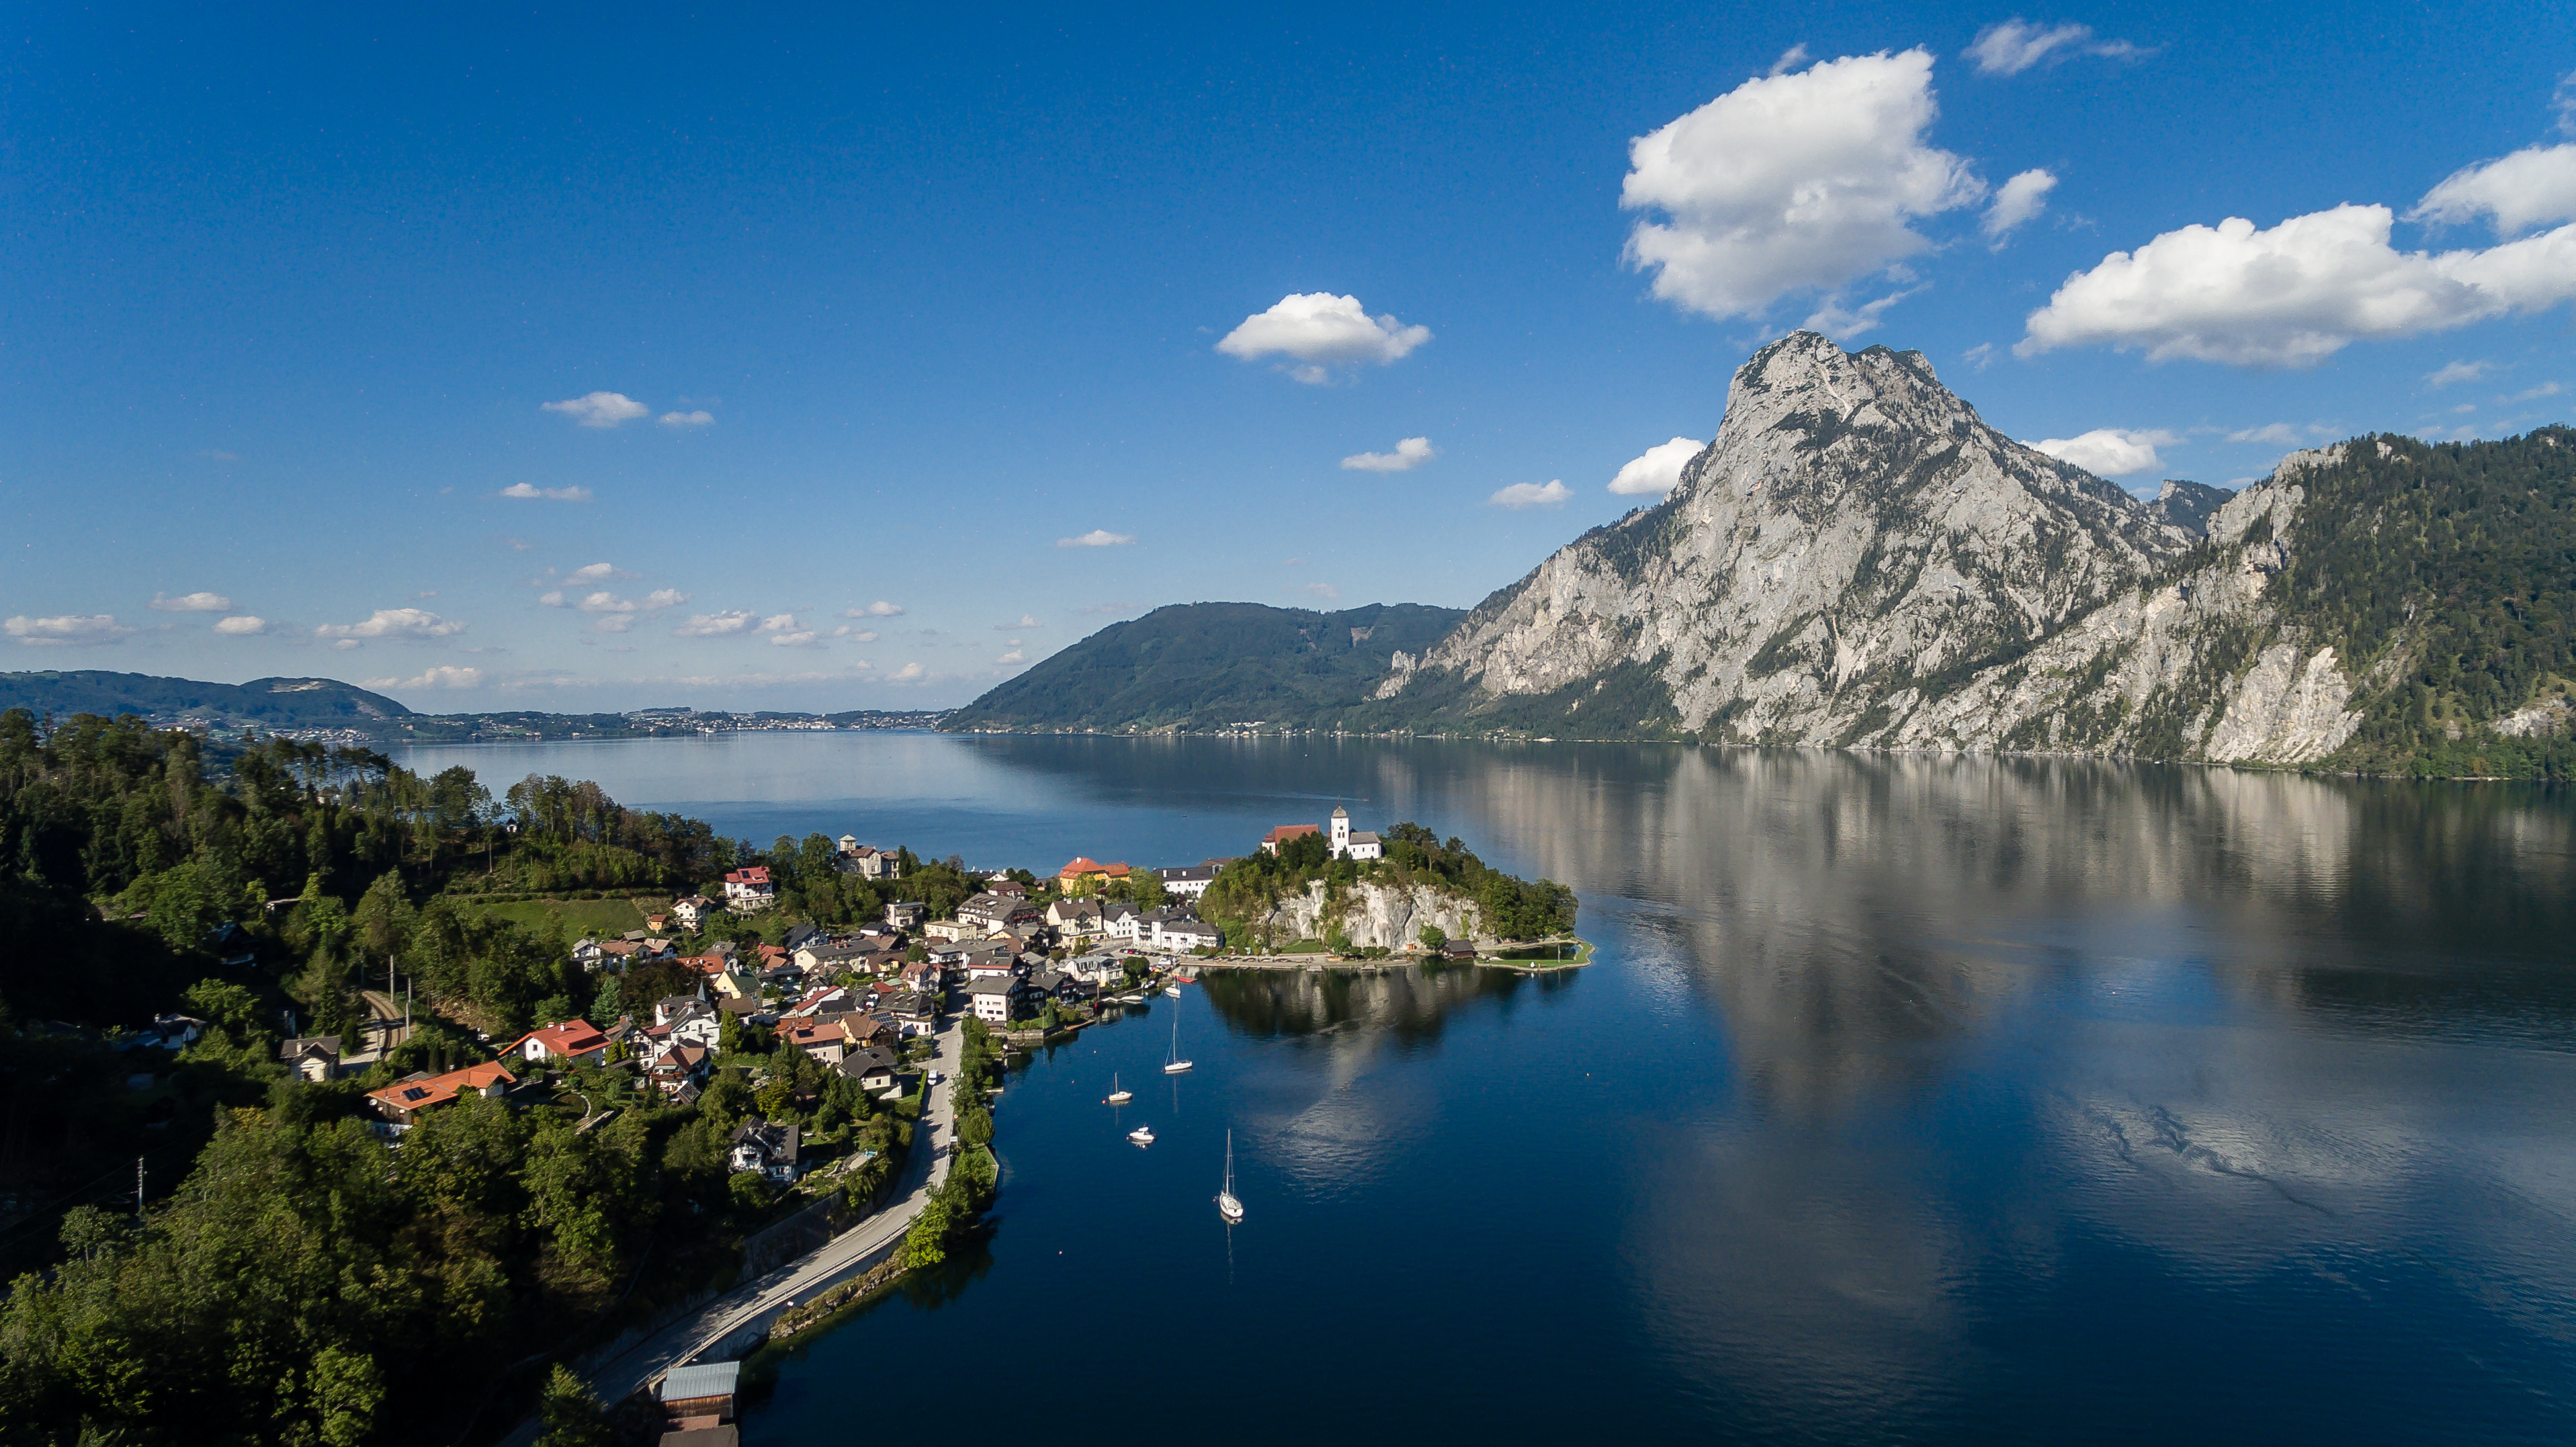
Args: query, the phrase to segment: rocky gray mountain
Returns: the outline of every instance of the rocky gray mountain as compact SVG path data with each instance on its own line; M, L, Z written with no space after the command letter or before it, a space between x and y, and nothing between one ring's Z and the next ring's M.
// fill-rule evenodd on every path
M2302 472L2335 454L2294 455L2274 477L2233 497L2193 484L2171 484L2153 505L2001 434L1941 384L1922 355L1874 347L1856 354L1802 331L1766 346L1734 374L1722 426L1664 503L1587 534L1487 601L1422 656L1399 655L1376 693L1387 720L1410 719L1570 736L1690 736L1716 741L1943 750L2015 749L2298 764L2331 755L2360 723L2334 647L2284 624L2265 595L2300 518Z

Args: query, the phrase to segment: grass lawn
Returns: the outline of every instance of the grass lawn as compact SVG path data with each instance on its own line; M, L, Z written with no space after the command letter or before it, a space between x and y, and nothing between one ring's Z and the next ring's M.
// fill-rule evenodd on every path
M533 929L541 925L551 912L562 919L567 938L577 939L582 937L611 938L646 927L643 910L638 907L639 901L615 897L590 900L522 901L469 906L491 916L505 919ZM639 902L651 906L667 902L647 897Z

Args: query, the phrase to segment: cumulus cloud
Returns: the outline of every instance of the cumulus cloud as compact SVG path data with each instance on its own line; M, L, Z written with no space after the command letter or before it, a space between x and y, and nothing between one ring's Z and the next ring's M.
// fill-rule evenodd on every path
M1131 545L1135 542L1134 536L1110 532L1104 529L1095 529L1087 533L1076 536L1057 539L1055 546L1062 548L1089 548Z
M2492 369L2493 363L2484 360L2474 361L2455 360L2425 376L2424 380L2429 388L2440 389L2456 383L2477 380Z
M749 610L727 610L704 615L694 615L674 629L675 636L684 637L708 637L732 635L749 631L758 620L757 615Z
M802 647L819 645L820 639L816 631L801 624L792 613L782 613L761 619L754 632L769 635L769 642L774 646Z
M468 625L459 621L447 620L430 611L415 608L377 609L363 622L345 625L322 625L315 630L317 637L339 640L352 647L360 640L379 639L430 639L448 637L466 631Z
M1024 612L1016 622L993 625L995 631L1010 631L1042 628L1046 626L1032 615ZM1019 640L1011 640L1015 643Z
M613 578L630 577L634 575L605 562L599 562L576 569L566 576L568 581L579 583L593 582Z
M1217 351L1246 360L1280 355L1307 364L1289 371L1295 379L1315 385L1330 380L1330 366L1361 363L1392 364L1433 338L1426 326L1404 326L1392 314L1371 318L1357 298L1320 292L1288 295L1265 311L1248 317L1216 344Z
M2240 443L2258 443L2287 446L2296 444L2301 438L2301 432L2293 425L2282 421L2255 427L2237 430L2227 434L2227 440Z
M1674 437L1669 441L1650 448L1621 467L1607 487L1613 494L1664 496L1678 486L1684 466L1708 445L1685 437Z
M155 611L180 612L227 612L234 606L231 598L209 591L201 591L173 597L156 593L148 606Z
M1488 504L1514 510L1560 506L1573 495L1560 480L1552 480L1544 484L1519 483L1506 486L1489 495Z
M846 636L859 643L873 643L879 640L880 634L874 630L855 630L844 626L835 630L834 636Z
M497 495L504 498L527 500L552 500L582 502L592 500L593 494L589 489L577 486L541 489L529 483L521 482L502 489Z
M1364 452L1345 457L1339 463L1342 469L1385 473L1411 470L1433 459L1438 454L1426 437L1401 438L1392 453Z
M2528 149L2457 171L2429 191L2404 219L2456 224L2487 216L2500 236L2514 236L2542 223L2576 221L2576 142Z
M2031 169L2012 176L1996 192L1981 223L1981 229L1988 238L1999 242L2013 230L2039 215L2045 208L2047 195L2058 183L2058 178L2045 169Z
M2450 329L2514 312L2541 310L2576 296L2576 224L2481 251L2399 252L2388 243L2394 215L2386 206L2345 205L2288 219L2267 231L2242 218L2168 232L2131 252L2114 252L2091 270L2074 274L2026 322L2026 334L2014 350L2024 357L2062 347L2095 345L2142 349L2152 361L2183 357L2245 365L2312 365L2357 340L2394 338Z
M1025 655L1020 649L1012 649L994 659L997 665L1010 666L1025 663Z
M1652 271L1655 296L1714 318L1751 317L1792 292L1832 292L1931 247L1911 222L1981 201L1987 189L1961 157L1930 147L1922 139L1936 115L1929 53L1917 50L1833 59L1803 71L1756 78L1630 144L1631 169L1622 186L1623 209L1664 213L1666 220L1640 219L1624 248L1629 265Z
M112 614L43 617L13 616L0 623L0 629L26 646L83 646L113 643L138 630L120 624Z
M907 610L892 602L880 599L860 608L855 607L845 611L842 616L849 618L873 617L886 618L903 616Z
M627 614L659 612L688 601L690 595L680 590L667 588L656 590L640 600L630 600L608 590L595 591L582 598L576 606L583 612L595 614ZM562 606L560 593L549 593L539 600L553 606Z
M673 411L664 413L657 419L661 425L678 429L695 429L713 425L715 420L710 413L704 410L694 410L689 412Z
M2014 76L2042 64L2053 64L2078 55L2112 58L2135 58L2148 53L2127 41L2097 41L2090 26L2070 23L2044 27L2017 17L1985 28L1964 53L1982 74Z
M2161 430L2096 429L2068 439L2047 439L2029 444L2036 450L2103 477L2118 477L2160 468L2164 465L2156 449L2160 446L2171 446L2183 440L2176 434Z
M215 634L230 636L253 636L266 633L269 626L267 620L254 615L238 615L219 619L211 628Z
M908 662L887 677L890 682L912 682L922 680L927 672L923 665L917 662Z
M371 689L395 689L414 690L437 689L470 689L480 686L483 680L482 670L473 667L435 666L416 677L407 679L385 678L365 680L361 686Z
M571 417L580 425L591 428L609 428L649 415L650 408L621 393L606 391L595 391L581 397L542 404L543 410L560 413Z

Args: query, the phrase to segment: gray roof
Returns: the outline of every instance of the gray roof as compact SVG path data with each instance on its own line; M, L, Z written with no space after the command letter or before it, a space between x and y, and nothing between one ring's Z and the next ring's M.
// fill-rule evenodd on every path
M742 1364L739 1360L726 1362L672 1368L664 1379L659 1399L666 1401L733 1395Z
M972 982L968 988L969 995L1008 995L1019 987L1018 982L1007 976L981 978Z

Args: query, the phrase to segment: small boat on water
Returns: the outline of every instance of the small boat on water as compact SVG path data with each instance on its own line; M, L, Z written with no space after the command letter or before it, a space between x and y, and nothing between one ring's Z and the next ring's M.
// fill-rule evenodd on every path
M1177 1046L1177 1017L1173 1025L1173 1037L1171 1049L1162 1070L1168 1075L1189 1072L1193 1067L1193 1062L1178 1055Z
M1115 1105L1123 1105L1133 1099L1133 1094L1123 1089L1119 1084L1117 1076L1113 1073L1113 1091L1105 1098L1104 1103Z
M1227 1142L1223 1183L1220 1193L1215 1197L1222 1218L1230 1224L1240 1222L1244 1216L1244 1207L1232 1190L1233 1185L1231 1135L1230 1129L1227 1134Z
M1141 1125L1137 1128L1129 1132L1127 1137L1131 1142L1141 1146L1148 1146L1153 1143L1155 1137L1149 1125Z

